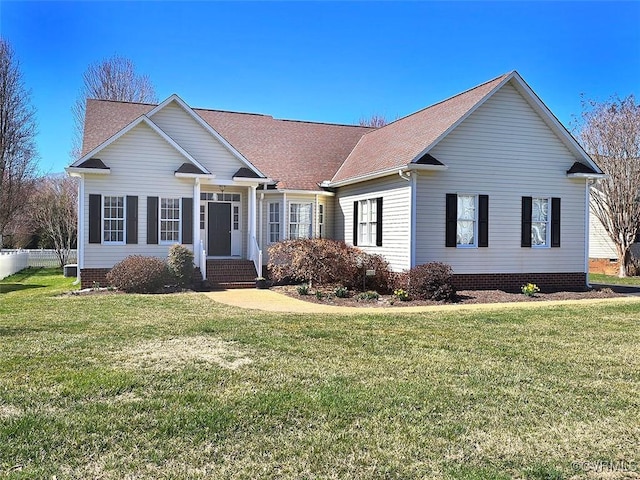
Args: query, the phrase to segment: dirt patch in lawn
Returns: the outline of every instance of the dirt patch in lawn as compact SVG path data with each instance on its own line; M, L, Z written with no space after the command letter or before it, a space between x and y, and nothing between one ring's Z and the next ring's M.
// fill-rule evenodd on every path
M234 370L252 362L245 352L240 349L237 345L214 338L204 336L184 337L138 343L115 354L125 366L132 368L151 368L157 370L170 371L182 368L188 365L204 365L211 364L228 369Z
M462 305L467 304L501 303L520 302L541 302L555 300L572 300L623 297L624 294L615 292L609 288L594 288L588 291L580 292L566 292L538 293L534 296L527 296L521 293L511 293L499 290L466 290L458 291L454 302L443 302L420 300L401 301L393 295L380 295L378 299L360 299L357 292L349 292L349 298L339 298L335 296L335 288L311 288L308 295L299 295L297 286L288 285L271 287L275 291L297 299L319 304L352 307L398 307L444 305L453 303Z

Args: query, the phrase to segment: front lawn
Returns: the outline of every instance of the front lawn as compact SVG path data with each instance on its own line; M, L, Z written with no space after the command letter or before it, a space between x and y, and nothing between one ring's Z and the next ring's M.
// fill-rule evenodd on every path
M413 314L399 312L342 316L274 314L216 305L203 294L63 296L74 279L61 279L45 269L0 281L0 478L84 478L117 479L291 478L486 479L637 478L640 472L640 303L618 302L571 306Z
M589 284L610 284L619 285L640 286L640 276L625 277L621 278L617 276L608 275L604 274L589 273Z

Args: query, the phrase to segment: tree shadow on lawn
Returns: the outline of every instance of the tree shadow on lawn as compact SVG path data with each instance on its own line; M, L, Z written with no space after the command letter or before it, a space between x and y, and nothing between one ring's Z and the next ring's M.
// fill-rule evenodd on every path
M13 283L0 283L0 294L29 289L38 288L43 288L47 286L43 285L31 284Z

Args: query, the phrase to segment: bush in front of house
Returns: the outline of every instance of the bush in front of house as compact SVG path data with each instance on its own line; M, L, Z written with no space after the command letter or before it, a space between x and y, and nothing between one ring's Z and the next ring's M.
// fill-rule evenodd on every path
M167 265L165 261L156 257L150 257L139 255L127 256L124 260L115 265L107 274L107 282L122 291L129 293L157 293L163 288L169 276Z
M277 282L290 281L306 282L312 285L322 285L336 283L346 284L355 277L355 262L353 249L341 241L319 239L299 239L282 241L275 243L268 248L270 261L268 265L272 279Z
M194 256L192 251L180 244L175 244L170 247L167 262L167 267L178 285L183 287L191 284L193 278L194 268Z
M453 274L451 266L447 264L439 262L432 262L417 266L409 270L407 277L407 293L411 298L416 299L444 301L452 301L455 297L455 289L452 284Z
M379 293L384 294L391 292L393 289L395 275L391 270L387 261L382 256L374 254L370 254L360 251L358 258L356 260L356 268L354 269L356 276L351 282L356 289L363 290L373 290ZM367 270L373 271L373 275L369 276L366 275Z
M388 264L381 256L369 254L355 247L349 246L344 242L335 240L316 238L312 239L303 239L287 240L275 243L269 247L269 255L270 261L268 266L272 279L277 282L294 281L307 283L311 285L333 285L337 284L350 288L361 290L371 289L383 293L391 290L393 276ZM366 270L375 270L375 274L370 277L366 277Z

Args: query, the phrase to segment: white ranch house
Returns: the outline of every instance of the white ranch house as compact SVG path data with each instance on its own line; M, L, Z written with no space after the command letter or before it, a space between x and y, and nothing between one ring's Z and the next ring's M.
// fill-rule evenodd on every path
M458 287L518 289L523 283L534 282L545 288L585 288L588 269L589 184L604 174L518 74L515 70L380 128L275 119L271 116L192 108L174 94L158 105L88 100L82 157L66 169L69 174L80 177L79 274L83 287L101 281L113 265L132 253L165 257L171 243L182 243L193 249L197 265L212 282L227 283L239 282L239 272L254 278L266 263L269 244L286 238L325 237L338 239L385 257L396 272L436 260L452 265Z

